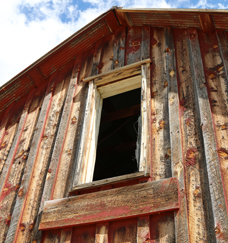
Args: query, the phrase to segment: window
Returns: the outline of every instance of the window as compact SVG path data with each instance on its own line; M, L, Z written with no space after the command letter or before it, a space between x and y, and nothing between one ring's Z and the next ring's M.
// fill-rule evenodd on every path
M86 79L84 81L89 83L87 98L84 117L84 120L77 157L77 166L73 186L118 175L129 173L136 171L147 173L149 169L150 151L149 147L150 141L150 89L150 60L149 59L126 66L109 72L104 74L100 74ZM127 164L124 166L125 156L123 158L120 163L125 169L121 168L119 172L109 171L107 170L113 170L114 167L112 166L113 160L109 162L108 158L106 162L99 154L102 149L100 138L98 146L98 137L101 120L102 107L107 106L108 101L109 102L113 103L118 97L123 103L125 98L129 99L129 95L139 95L138 104L136 99L133 98L130 102L131 109L138 109L134 106L140 106L140 116L125 119L125 121L119 121L117 128L125 125L120 123L128 123L132 119L131 124L138 123L135 127L138 139L134 141L130 141L124 145L129 146L132 142L137 143L137 152L135 156L136 160L127 168ZM118 135L113 140L109 139L110 135L106 133L106 135L101 139L105 139L107 147L103 145L103 154L111 148L112 144L118 152ZM116 133L113 129L105 129L101 124L101 129L109 132L110 133ZM119 111L126 112L127 107L124 108ZM122 140L120 140L119 148L121 149ZM105 107L103 110L103 114L105 114ZM129 135L132 136L132 130ZM109 108L108 113L111 111Z

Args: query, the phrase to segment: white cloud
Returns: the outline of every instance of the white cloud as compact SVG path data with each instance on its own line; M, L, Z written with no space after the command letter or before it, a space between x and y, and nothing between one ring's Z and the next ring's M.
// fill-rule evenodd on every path
M146 0L142 1L136 0L83 0L86 6L91 6L81 11L78 7L79 3L77 4L73 3L73 0L8 0L0 2L0 31L1 35L0 42L0 86L2 85L14 76L72 34L113 6L118 6L136 8L164 8L177 7L184 2L189 0L177 0L176 2L172 0ZM200 0L194 7L210 7L211 5L207 3L207 0ZM67 17L67 21L63 23L62 18L63 14ZM219 7L223 8L223 4Z

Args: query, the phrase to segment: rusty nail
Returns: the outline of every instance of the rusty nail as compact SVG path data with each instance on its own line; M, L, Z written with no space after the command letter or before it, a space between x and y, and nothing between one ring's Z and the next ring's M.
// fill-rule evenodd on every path
M26 224L22 223L20 225L20 230L23 231L25 230L25 225Z

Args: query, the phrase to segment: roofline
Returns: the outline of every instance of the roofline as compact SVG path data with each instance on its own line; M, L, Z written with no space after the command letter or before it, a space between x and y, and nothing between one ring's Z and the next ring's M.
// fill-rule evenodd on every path
M28 93L32 87L36 87L37 88L46 83L51 74L57 70L61 70L64 66L67 63L74 60L79 53L87 50L86 45L83 45L83 41L87 41L87 37L92 38L91 40L97 41L101 38L106 37L110 34L114 33L116 29L123 25L128 27L137 26L132 20L131 16L133 16L141 13L146 14L158 16L158 20L161 17L160 14L167 14L166 18L170 18L170 22L172 20L171 16L178 15L180 20L184 14L189 15L189 18L194 15L198 16L198 22L194 21L194 27L202 29L206 33L212 33L217 29L228 30L228 22L226 21L228 16L228 10L206 9L176 9L172 8L164 9L159 9L151 8L147 9L143 8L130 8L126 9L121 7L114 6L102 14L79 30L34 62L7 82L0 87L0 103L4 104L0 107L0 116L6 107L16 100L13 96L21 97ZM76 45L80 48L77 53L77 47L71 56L69 49L72 48ZM224 21L220 24L220 17L225 16ZM66 58L65 51L67 51L69 58ZM182 20L185 21L188 25L188 18ZM61 59L62 57L65 63L61 63ZM184 25L176 25L178 28ZM219 19L218 24L215 22ZM53 64L49 65L51 61ZM154 26L160 26L158 24ZM91 49L91 46L87 47ZM74 44L74 42L78 44Z
M205 13L209 14L210 13L228 13L228 10L221 10L215 9L217 10L205 9L187 9L167 8L163 9L157 8L125 8L114 6L108 10L86 25L62 42L45 54L38 59L11 79L0 87L0 91L5 88L9 85L14 81L19 78L35 66L42 62L43 60L47 58L62 47L63 46L68 43L74 38L78 36L104 17L106 15L111 11L116 12L145 12L155 12L159 13L168 12L178 12ZM118 22L118 17L117 20Z
M119 9L115 9L115 11L120 12L158 12L156 13L162 12L160 13L167 12L180 12L203 13L208 13L206 14L213 13L228 13L228 10L214 9L197 9L191 8L193 9L188 9L170 8L136 8L117 8Z

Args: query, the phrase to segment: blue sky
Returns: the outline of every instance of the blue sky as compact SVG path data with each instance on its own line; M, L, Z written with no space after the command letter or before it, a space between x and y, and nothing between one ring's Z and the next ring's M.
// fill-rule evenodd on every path
M17 74L65 39L104 12L113 6L120 6L126 8L203 8L224 9L228 9L228 0L153 0L83 0L9 0L0 2L0 31L1 35L0 42L0 86L7 82Z

